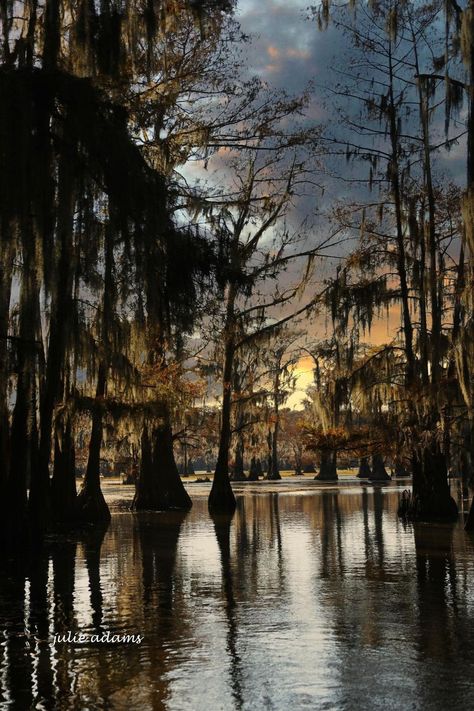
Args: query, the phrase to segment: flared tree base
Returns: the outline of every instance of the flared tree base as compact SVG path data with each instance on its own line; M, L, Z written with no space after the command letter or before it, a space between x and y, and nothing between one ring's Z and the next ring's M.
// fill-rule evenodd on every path
M236 500L228 477L219 477L216 472L209 496L208 503L209 511L213 514L218 514L233 513L236 508Z
M380 482L391 481L390 475L386 472L385 468L381 469L373 469L371 473L368 477L369 481Z
M319 481L337 481L338 479L336 460L336 456L334 452L329 452L323 451L321 455L321 460L319 472L314 478L314 480Z
M365 457L361 459L357 476L357 478L364 479L370 479L372 474L371 468L367 458Z
M161 511L174 510L187 511L192 508L192 501L183 484L174 458L172 433L169 422L153 429L153 447L146 426L142 434L142 455L139 476L136 483L135 496L130 509L136 511Z
M396 458L394 465L394 476L397 478L407 478L411 476L410 472L399 458Z
M101 491L92 491L85 487L78 493L76 510L77 512L77 521L80 523L107 523L111 521L111 516L109 508Z
M384 461L382 456L377 454L373 456L372 461L372 465L370 477L369 476L370 481L382 482L385 481L390 481L391 479L385 468Z
M174 487L169 487L164 490L157 492L142 491L138 488L131 506L131 511L166 511L170 510L183 511L189 511L192 507L192 500L180 480Z
M243 470L235 469L232 474L232 481L237 482L247 481L247 478L244 471Z
M419 496L414 496L408 491L404 491L399 501L398 512L398 516L408 521L437 522L455 522L458 517L458 508L456 502L451 496L441 498L432 496L422 500Z
M252 457L248 476L248 481L258 481L259 477L261 473L261 467L258 466L258 463L255 457Z
M434 442L431 447L426 447L420 452L415 452L412 458L413 480L413 493L404 491L399 503L398 514L407 520L433 522L438 521L455 521L458 516L458 506L450 494L447 473L446 457L440 449L438 442Z
M331 472L319 472L314 478L315 481L338 481L338 477L337 473Z

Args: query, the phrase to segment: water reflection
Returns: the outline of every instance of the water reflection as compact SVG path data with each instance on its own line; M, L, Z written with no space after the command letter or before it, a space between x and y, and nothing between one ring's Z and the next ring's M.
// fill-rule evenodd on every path
M380 709L426 709L465 708L472 691L474 664L474 545L460 526L406 526L396 519L397 491L366 485L299 494L250 494L240 497L234 517L209 517L205 499L198 499L190 514L114 514L110 528L51 541L34 560L3 570L0 576L0 611L3 621L0 684L0 707L17 709L237 709ZM142 644L75 644L54 642L54 635L81 631L87 634L141 634Z
M230 684L232 691L232 695L236 709L242 709L244 704L242 672L241 660L237 648L238 637L237 633L238 629L236 606L234 595L234 575L231 563L230 530L234 514L228 515L216 515L212 516L214 527L219 549L222 569L222 584L224 599L224 607L227 625L226 646L230 664Z

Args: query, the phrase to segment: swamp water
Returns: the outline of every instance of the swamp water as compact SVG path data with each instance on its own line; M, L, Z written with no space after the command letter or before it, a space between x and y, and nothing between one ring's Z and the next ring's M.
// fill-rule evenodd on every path
M94 709L219 711L271 709L296 711L300 709L419 709L423 711L470 708L474 684L474 540L460 526L406 526L395 517L400 488L348 485L330 489L282 486L279 494L257 487L238 487L238 508L232 520L209 518L204 487L190 488L195 504L190 514L130 514L124 510L124 487L104 485L114 514L105 536L97 533L50 542L44 555L22 574L11 570L0 580L0 614L3 624L0 651L0 708L78 710ZM142 642L91 643L94 633L114 635L142 635ZM87 635L88 643L59 643L53 636L69 632Z

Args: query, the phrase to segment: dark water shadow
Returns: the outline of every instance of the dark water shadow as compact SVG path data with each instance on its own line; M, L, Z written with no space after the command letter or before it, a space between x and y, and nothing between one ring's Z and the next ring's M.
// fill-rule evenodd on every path
M2 570L0 577L0 608L4 638L2 667L3 677L2 701L9 702L12 708L25 709L31 708L33 703L33 691L31 682L33 667L33 659L31 653L28 629L25 625L25 611L29 605L29 580L25 568Z
M238 624L236 610L236 602L234 592L234 580L231 559L230 534L232 521L235 514L215 514L211 515L220 553L224 599L224 608L227 626L226 649L230 664L230 686L236 710L242 709L244 704L243 684L242 661L238 651Z
M161 513L139 513L134 515L134 533L136 546L141 559L142 591L142 606L145 625L143 632L148 642L146 649L146 664L149 670L149 687L148 702L153 711L163 711L168 708L171 691L167 675L177 661L172 654L173 647L187 634L187 626L181 606L181 593L182 573L177 568L177 558L178 544L183 524L189 515L186 511L169 511Z

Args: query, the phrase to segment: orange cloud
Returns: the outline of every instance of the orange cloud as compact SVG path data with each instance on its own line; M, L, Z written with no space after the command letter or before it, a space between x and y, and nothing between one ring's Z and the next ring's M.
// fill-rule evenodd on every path
M286 52L286 56L289 58L307 59L310 55L308 51L290 48Z
M267 52L271 59L278 59L280 56L280 50L276 47L271 45L267 48Z

